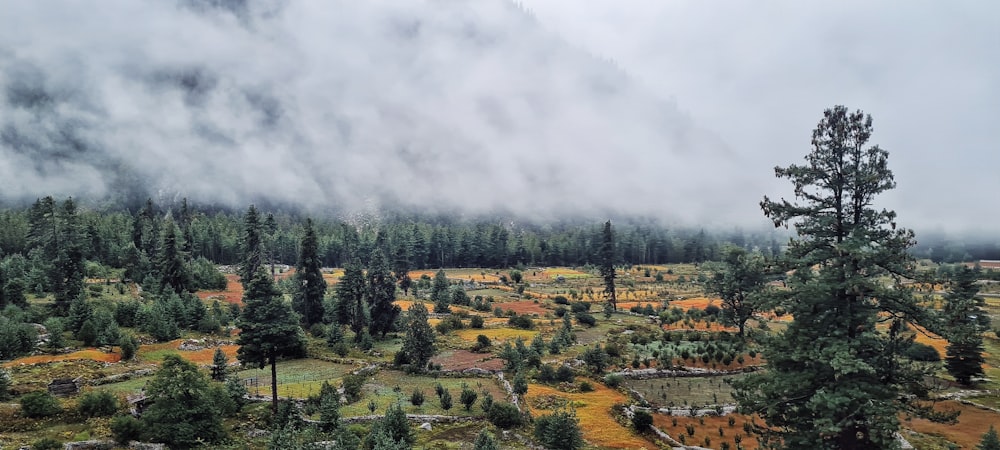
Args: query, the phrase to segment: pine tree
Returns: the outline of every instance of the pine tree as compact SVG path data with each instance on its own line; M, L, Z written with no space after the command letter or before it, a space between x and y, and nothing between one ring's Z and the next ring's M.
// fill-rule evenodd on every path
M785 257L794 271L777 301L794 318L785 331L764 340L764 353L769 369L737 381L735 395L746 413L758 413L767 423L766 431L786 448L841 449L867 449L892 448L895 444L894 432L899 428L898 412L906 407L904 387L919 385L920 377L899 361L904 348L903 323L925 319L901 280L913 275L913 262L906 250L914 243L912 231L896 228L895 213L872 206L877 195L896 186L887 165L887 153L876 146L865 147L872 131L871 117L839 106L826 111L812 137L813 151L806 156L807 165L775 169L777 177L791 179L798 202L763 200L760 207L776 226L794 224L799 238L791 240ZM875 327L882 317L892 318L887 332Z
M244 228L241 245L242 251L242 258L238 272L245 291L247 288L250 280L262 266L264 262L264 251L261 233L262 233L262 227L260 223L259 214L255 206L251 205L244 216Z
M368 311L364 300L365 290L364 274L360 265L354 262L348 262L345 266L343 276L337 286L336 316L339 323L348 325L355 334L355 340L359 338L364 327L368 325Z
M161 292L169 289L178 294L191 291L191 278L188 272L183 255L177 243L176 227L172 220L167 219L164 225L159 252L158 268L160 276L160 286Z
M446 314L450 312L449 303L450 305L450 287L447 278L443 269L439 269L435 275L431 289L431 299L434 304L434 312L437 313Z
M81 238L81 232L75 202L70 198L65 200L60 211L59 241L57 254L54 289L55 298L54 307L57 314L63 315L67 313L70 303L82 293L84 288L84 276L83 253Z
M989 325L989 317L982 309L985 304L984 300L977 297L980 287L976 284L980 271L961 266L956 268L948 281L950 285L949 291L945 296L945 304L943 314L945 323L942 332L949 342L946 348L945 366L948 372L961 384L970 386L972 377L984 374L982 366L985 361L983 356L984 348L982 333Z
M367 282L365 283L367 303L371 319L370 324L370 332L373 336L377 334L384 339L386 332L391 331L400 312L400 308L394 304L396 287L394 279L389 269L388 262L383 251L377 247L372 253L371 264L367 274Z
M500 450L500 447L492 433L483 428L479 434L474 442L474 450Z
M977 446L977 450L1000 450L1000 437L995 429L992 424L989 430L983 435L981 441Z
M295 280L296 289L293 299L293 308L302 316L303 325L308 328L313 324L321 321L324 314L323 299L325 295L327 285L323 277L321 269L321 261L318 254L318 241L311 218L306 220L305 232L300 245L299 259L296 267Z
M246 366L253 366L263 369L267 364L271 366L272 390L272 411L277 414L277 381L276 362L279 357L304 355L304 337L298 324L298 319L290 307L282 301L280 292L276 289L271 277L259 267L249 282L243 297L244 307L238 323L241 331L237 340L239 361Z
M410 307L408 311L408 318L406 330L401 351L409 363L418 369L424 368L436 351L434 343L434 332L428 321L428 312L423 303L417 302Z
M216 348L216 349L213 355L213 363L211 367L211 375L213 380L220 381L224 381L228 364L228 358L221 348Z
M617 311L617 303L615 279L616 275L614 266L615 260L615 255L614 236L610 219L604 225L601 244L599 252L600 274L604 281L604 294L611 306L613 311Z
M719 295L722 300L724 315L730 322L738 327L740 336L744 336L746 323L760 307L760 299L759 295L765 286L764 263L761 255L748 253L742 247L729 247L724 253L721 265L707 285L709 291Z

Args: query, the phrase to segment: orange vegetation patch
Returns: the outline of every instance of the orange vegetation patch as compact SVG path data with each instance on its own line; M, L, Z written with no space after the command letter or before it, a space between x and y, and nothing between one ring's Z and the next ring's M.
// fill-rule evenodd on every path
M724 416L710 416L694 417L668 416L660 414L654 414L654 426L671 436L675 440L680 441L683 435L684 444L690 446L701 446L709 448L721 448L721 443L728 443L731 448L738 448L736 440L740 440L739 445L748 450L760 448L754 435L746 433L742 424L751 422L750 416L735 414ZM694 434L687 434L688 425L693 427ZM730 417L734 422L733 426L729 425ZM711 441L705 442L706 437ZM722 436L720 436L720 427L722 431Z
M430 360L436 364L440 364L443 370L459 371L471 368L479 368L492 371L501 370L504 366L504 362L490 354L485 354L475 353L464 350L455 350L457 351L445 352L437 355Z
M225 290L221 291L200 291L195 294L203 300L220 300L221 302L242 305L243 288L238 275L234 274L226 274L227 286Z
M936 349L942 358L946 355L946 348L948 344L947 340L932 333L918 326L914 325L913 326L916 330L915 341L932 347Z
M108 353L95 349L86 349L66 354L52 355L43 355L29 356L13 360L3 364L4 367L10 367L20 365L30 365L61 361L87 359L102 362L114 363L120 361L121 356L117 353Z
M494 306L499 307L506 311L511 310L520 315L534 313L542 315L549 311L541 306L541 305L530 300L525 300L523 301L515 301L511 302L495 303Z
M957 410L961 411L956 424L952 425L936 423L923 419L914 419L903 422L903 427L908 428L920 433L939 436L960 445L964 449L974 449L980 440L982 435L990 426L1000 424L1000 414L990 411L952 401L946 401L935 404L935 410Z
M706 306L710 305L710 304L721 307L721 299L716 298L698 297L693 298L670 301L669 304L670 307L677 307L686 311L692 308L696 308L704 310Z
M625 448L629 449L650 448L658 448L655 444L637 435L630 429L618 423L612 415L612 409L615 404L626 403L626 399L624 395L599 383L592 383L594 391L586 393L567 393L544 385L530 384L526 398L525 404L529 405L534 404L534 400L544 397L558 397L570 401L575 408L584 438L593 445L604 448ZM537 408L531 412L536 417L552 412Z
M193 363L200 365L208 365L212 364L216 347L212 347L194 351L178 351L177 353L183 358ZM221 348L230 362L236 359L239 346L235 345L224 345L217 348Z

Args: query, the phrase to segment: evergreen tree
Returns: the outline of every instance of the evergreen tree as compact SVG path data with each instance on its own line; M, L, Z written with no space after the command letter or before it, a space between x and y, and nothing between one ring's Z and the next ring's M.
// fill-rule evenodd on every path
M191 448L207 443L217 443L225 437L220 413L212 403L207 379L193 364L184 360L175 354L167 354L154 378L149 384L146 391L151 404L143 413L141 420L151 440L167 444L171 448Z
M216 348L216 349L213 355L213 363L211 367L211 375L213 380L220 381L224 381L228 364L228 358L221 348Z
M405 360L418 369L424 368L436 351L434 343L434 332L428 321L428 312L423 303L417 302L410 307L408 311L408 318L406 330L401 351L405 357Z
M970 385L972 376L980 376L984 374L982 366L985 361L983 356L984 348L982 333L989 325L989 317L982 308L985 304L984 299L976 297L980 289L976 283L980 272L961 265L955 269L949 279L950 288L945 296L943 333L949 342L946 348L945 366L948 372L961 384Z
M584 447L584 442L579 425L579 421L574 412L559 408L550 415L543 415L536 419L534 433L535 439L547 449L554 450L575 450Z
M348 325L355 334L357 340L360 336L362 331L368 324L368 313L364 299L365 293L365 287L364 274L361 266L354 262L348 262L344 269L344 274L336 288L337 292L336 313L337 319L340 323Z
M474 442L473 450L500 450L500 447L492 433L483 428L479 434Z
M162 234L157 267L159 272L160 286L161 291L171 290L177 293L191 292L191 277L188 272L184 257L178 245L176 232L177 228L173 221L168 219L164 225Z
M276 361L280 357L303 355L305 342L295 314L288 305L282 301L280 292L276 290L271 277L259 267L249 282L243 297L244 308L238 322L241 332L237 340L239 361L246 366L253 366L263 369L267 364L271 366L272 410L276 414L278 405Z
M435 275L431 289L431 299L434 304L434 312L444 314L449 313L450 294L449 283L443 269L439 269Z
M58 253L56 261L55 281L53 285L55 297L54 307L56 314L65 315L69 308L70 303L82 293L84 288L84 275L83 252L80 227L77 215L77 210L73 199L69 198L63 204L61 210L61 222Z
M604 225L601 244L599 254L600 274L603 279L605 289L604 294L611 306L613 311L617 311L617 303L615 279L616 275L614 266L615 260L615 253L614 236L610 219Z
M400 308L394 304L396 287L384 253L379 247L372 252L370 267L367 273L366 292L367 303L371 318L370 325L370 332L373 336L377 334L384 339L386 332L391 331L400 312Z
M255 206L251 205L244 216L244 225L241 245L242 249L242 257L238 271L240 277L245 291L250 281L264 264L264 249L262 239L262 227L260 223L259 214Z
M999 435L992 424L989 429L982 437L981 442L976 446L977 450L1000 450L1000 437L997 436Z
M750 254L740 247L730 247L725 250L721 264L708 284L708 290L721 297L724 315L730 322L738 327L740 336L744 336L746 323L760 308L761 299L758 294L762 291L765 285L764 268L763 260L759 254Z
M913 263L906 250L913 244L913 232L896 228L895 213L872 206L877 195L896 186L887 164L888 153L876 146L865 147L872 131L871 117L839 106L828 110L813 133L812 152L806 156L807 165L775 169L777 177L791 179L798 203L764 198L760 206L776 226L794 224L799 237L790 241L785 257L794 273L787 282L788 290L780 292L779 305L793 317L786 330L763 341L768 369L735 382L735 395L745 412L759 414L766 422L765 432L786 448L839 449L894 448L899 411L907 407L904 388L919 385L921 378L900 360L904 348L903 323L924 318L907 288L901 284L902 277L913 276ZM887 332L875 326L882 316L893 318Z
M327 285L323 277L321 269L321 263L318 253L318 241L311 218L306 220L305 232L301 242L298 262L295 275L295 291L293 299L293 306L302 318L303 325L308 328L313 324L321 321L324 316L323 303Z

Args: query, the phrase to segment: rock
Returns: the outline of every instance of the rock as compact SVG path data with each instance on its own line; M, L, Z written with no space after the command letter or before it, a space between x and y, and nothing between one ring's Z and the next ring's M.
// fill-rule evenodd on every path
M136 441L130 441L128 448L134 450L166 450L166 445L158 443L144 443Z
M492 372L485 369L480 368L476 367L471 367L473 368L468 368L462 371L462 374L467 375L483 375L487 376L492 375Z
M63 450L109 450L114 448L114 442L109 440L89 440L85 441L68 442L63 445Z
M432 425L428 422L424 422L426 423L422 423L419 428L426 431L431 431L432 429Z
M62 378L53 380L48 386L48 392L53 395L62 397L74 395L79 392L81 378L75 378L77 379Z

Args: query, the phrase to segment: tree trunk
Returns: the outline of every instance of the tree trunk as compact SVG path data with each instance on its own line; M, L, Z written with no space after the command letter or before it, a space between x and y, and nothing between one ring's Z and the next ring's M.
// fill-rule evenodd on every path
M272 412L275 418L277 416L278 406L277 382L276 369L276 357L272 356L270 357L271 375L272 405Z

